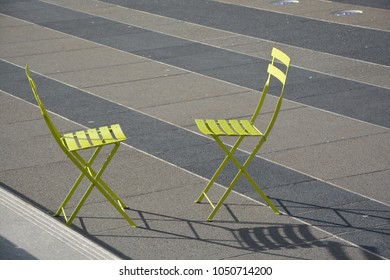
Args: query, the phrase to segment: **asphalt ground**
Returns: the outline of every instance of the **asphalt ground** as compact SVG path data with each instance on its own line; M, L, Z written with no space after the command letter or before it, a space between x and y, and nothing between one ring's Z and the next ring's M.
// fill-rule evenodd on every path
M0 1L0 105L1 153L0 176L2 217L0 221L1 259L8 259L238 259L388 259L390 255L389 221L390 139L389 43L390 15L386 1L370 1L371 5L345 1L302 1L298 4L276 5L268 1L237 0L223 1L113 1L24 0L20 1ZM281 211L282 215L274 215L249 184L242 179L212 222L206 222L211 209L207 203L195 204L196 199L224 156L216 144L198 132L194 122L195 118L247 118L251 116L265 80L271 49L275 46L289 54L292 60L282 109L273 132L248 170ZM128 138L103 177L130 207L128 213L140 227L133 229L97 191L92 193L70 229L65 227L63 219L52 217L78 173L56 145L39 113L23 69L28 63L42 99L56 124L62 132L119 122ZM213 191L216 199L235 175L235 167L231 164L222 175ZM263 128L276 100L272 93L267 99L257 125ZM248 140L236 154L241 161L250 153L254 143ZM337 16L333 13L346 10L362 10L361 14Z

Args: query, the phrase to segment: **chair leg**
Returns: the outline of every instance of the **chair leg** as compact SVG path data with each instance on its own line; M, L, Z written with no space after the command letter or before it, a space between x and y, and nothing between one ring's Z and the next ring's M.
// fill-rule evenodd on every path
M208 217L208 221L210 221L211 222L218 211L223 204L226 199L230 193L231 192L241 176L242 172L238 172L235 177L232 181L229 186L224 193L220 199L217 203L217 204L213 206L213 210L212 211Z
M235 177L221 198L215 206L213 206L213 210L209 216L207 221L212 221L215 215L226 199L242 175L244 175L258 193L264 200L268 205L274 212L276 214L280 213L276 206L274 204L268 197L261 189L251 176L250 176L246 170L250 163L253 159L264 142L266 138L262 138L262 139L252 152L243 165L241 165L239 161L235 158L233 153L226 146L217 136L213 136L215 140L226 154L227 154L227 158L231 160L236 165L239 170Z
M230 159L228 155L226 155L223 161L212 177L209 182L204 189L201 194L195 202L195 203L199 203L206 197L207 199L207 194L210 189L215 182L218 178L228 162L229 162ZM234 154L240 144L244 138L245 137L240 137L230 151L231 154Z
M110 193L106 192L106 190L105 188L100 186L101 185L97 185L97 187L100 191L106 198L117 210L129 224L133 227L137 227L136 223L130 218L124 210L123 206L121 205L120 201L114 200L111 195Z
M61 204L54 216L59 216L62 211L63 214L64 210L63 209L65 208L67 204L70 200L77 188L85 176L84 172L82 172L79 176L67 195L63 202ZM78 154L76 154L76 158L80 161L85 168L92 165L94 161L97 157L103 146L99 146L95 151L89 161L87 162ZM71 159L75 164L75 159L71 158Z
M267 204L273 211L276 214L280 214L280 212L276 206L275 205L264 192L247 172L246 169L244 173L243 173L247 179L252 185L254 188Z
M104 189L106 191L115 199L117 203L119 203L122 208L127 209L128 207L119 197L108 185L103 179L99 176L98 180ZM120 144L116 142L115 146L108 157L105 162L101 168L102 175L103 173L107 167L109 163L116 153L120 146ZM90 171L92 175L92 176L96 176L96 172L91 168L90 167Z
M128 222L132 227L138 227L135 223L127 214L123 209L127 207L121 199L113 192L105 181L101 177L111 160L113 158L119 147L119 143L117 143L98 172L94 171L91 165L94 161L101 150L102 146L98 147L89 161L87 163L76 151L71 154L75 157L71 159L75 164L82 172L66 198L55 215L59 215L60 212L64 213L65 218L68 226L71 224L81 208L94 187L96 187L105 197L117 210ZM77 187L81 181L85 176L92 182L80 201L71 215L68 220L65 214L64 208L74 193Z
M225 166L229 160L230 159L226 156L224 160L216 171L211 179L204 189L201 193L201 194L195 202L195 203L199 203L206 197L207 199L207 194L209 190L218 178L220 174L223 170Z
M91 185L95 185L99 190L106 198L117 210L128 222L132 227L137 227L136 223L130 218L124 210L124 208L129 208L119 197L108 185L101 177L110 162L116 153L120 146L120 144L116 143L113 149L103 164L101 168L97 173L90 167L89 168L90 173L94 177L94 181Z
M128 222L131 226L136 227L138 227L137 226L134 221L130 218L124 210L122 206L118 201L114 200L112 196L106 191L105 187L101 186L100 181L99 183L99 178L102 173L99 171L98 175L92 179L93 183L91 183L87 190L78 204L72 214L69 218L66 223L67 226L71 225L87 198L95 186L103 195L117 210Z
M70 226L80 210L86 200L93 189L95 185L92 183L88 188L87 190L80 201L79 202L76 207L72 213L69 218L65 217L67 227L68 226ZM65 213L65 211L62 212Z

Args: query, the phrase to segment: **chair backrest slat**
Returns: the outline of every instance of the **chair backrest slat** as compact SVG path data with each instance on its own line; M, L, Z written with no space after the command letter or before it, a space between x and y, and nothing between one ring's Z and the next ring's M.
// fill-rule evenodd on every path
M288 67L290 66L290 57L278 49L277 48L273 48L271 55L272 57L277 59L281 62Z
M284 90L290 64L290 57L281 51L275 48L274 47L271 54L272 60L267 69L268 77L265 83L259 102L251 119L252 125L256 120L260 112L267 94L270 87L271 81L275 78L281 84L280 89L278 96L278 100L274 111L270 121L264 133L264 137L267 137L271 131L273 127L280 110L284 94ZM282 66L285 70L281 70L279 66Z
M285 73L284 73L279 69L273 65L271 64L268 65L268 70L267 70L269 74L275 77L284 85L287 77L286 77Z

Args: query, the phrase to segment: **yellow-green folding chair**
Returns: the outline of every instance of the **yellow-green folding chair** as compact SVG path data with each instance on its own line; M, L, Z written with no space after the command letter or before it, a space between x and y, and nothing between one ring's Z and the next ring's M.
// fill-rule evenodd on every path
M253 187L276 214L279 214L279 210L261 189L251 176L247 173L247 168L269 135L273 127L279 112L281 106L284 93L284 88L290 64L290 58L280 50L273 48L271 54L272 60L268 67L268 78L266 82L258 104L250 120L237 120L233 119L229 120L209 120L196 119L195 121L199 130L205 135L212 136L226 154L225 158L199 197L195 202L200 203L205 198L209 202L213 209L207 220L212 221L214 217L242 175L244 175ZM265 131L261 131L255 126L255 122L259 114L271 84L274 85L274 83L281 83L278 88L279 97L271 119ZM232 161L238 169L238 172L216 205L207 194L229 161ZM255 137L260 140L245 162L241 164L234 155L239 146L246 137ZM220 138L225 136L238 138L234 145L230 149L224 144ZM282 69L279 69L280 65Z
M102 178L103 173L119 148L121 142L127 140L119 124L115 124L110 126L106 126L95 129L82 130L61 135L51 120L39 96L34 82L31 76L28 66L26 66L25 71L27 76L36 100L40 108L41 113L57 143L62 150L81 172L78 178L55 214L55 216L63 215L67 226L71 225L73 221L88 197L92 190L96 187L103 195L117 210L127 221L131 226L136 227L135 223L125 212L124 208L128 208L124 203L110 188ZM68 203L76 191L84 177L88 178L91 183L69 217L65 212L65 208ZM91 167L103 147L108 145L112 145L112 150L98 172ZM95 149L90 159L86 160L80 155L79 151L87 149Z

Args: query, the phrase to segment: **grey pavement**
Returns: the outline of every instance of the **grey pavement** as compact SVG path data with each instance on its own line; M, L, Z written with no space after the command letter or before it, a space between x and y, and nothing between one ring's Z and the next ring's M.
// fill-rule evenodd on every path
M390 253L390 32L390 13L387 1L336 1L302 0L297 4L283 4L262 0L230 0L210 1L188 0L141 1L123 0L18 0L14 1L0 0L0 219L0 259L228 259L232 260L281 259L364 259L390 259ZM207 203L194 204L195 200L223 158L223 154L211 139L200 134L193 123L196 118L246 118L251 115L261 92L272 46L280 48L292 57L292 65L287 82L284 103L273 132L248 170L283 213L276 216L243 178L211 223L206 221L211 208ZM79 173L56 145L39 113L23 69L28 63L42 99L59 129L63 132L120 122L127 138L104 175L106 181L130 207L128 213L139 226L133 229L97 191L91 194L71 227L65 227L63 217L52 217ZM219 197L234 175L234 166L228 166L213 190L212 197ZM272 94L267 98L257 125L265 126L276 99ZM247 141L236 154L240 160L248 155L255 143ZM344 10L359 10L363 13L346 16L334 15ZM69 211L77 201L71 201Z

